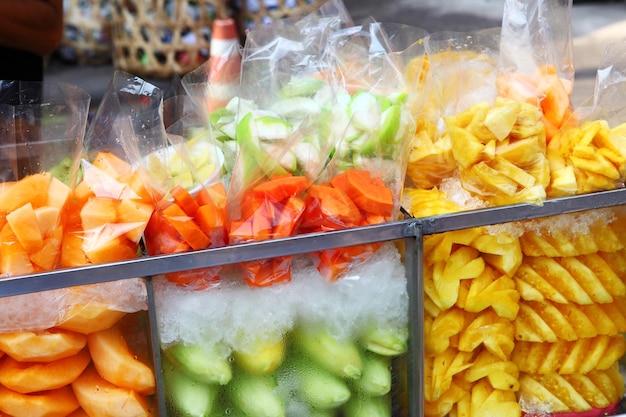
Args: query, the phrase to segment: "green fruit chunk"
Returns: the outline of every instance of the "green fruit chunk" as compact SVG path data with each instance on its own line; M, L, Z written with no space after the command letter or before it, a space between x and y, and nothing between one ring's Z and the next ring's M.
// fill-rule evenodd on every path
M285 406L276 391L277 385L273 375L254 375L248 374L242 371L237 373L228 387L230 398L233 404L246 416L265 417L286 417L286 412Z
M342 379L321 367L314 362L305 358L299 358L291 362L289 372L293 372L297 381L297 388L299 393L302 397L306 404L315 409L334 409L346 403L351 398L351 392L347 384Z
M193 379L171 362L163 355L163 378L165 394L165 400L171 415L185 417L209 417L213 410L219 390L217 386L203 383Z
M179 366L185 373L195 380L206 383L216 383L222 385L228 384L232 377L232 370L227 353L224 348L216 344L209 346L198 344L177 344L168 348L164 353L174 364Z
M294 341L301 352L319 365L338 376L353 379L361 378L362 366L363 366L360 353L355 343L349 340L339 340L332 336L325 329L301 328L294 331Z

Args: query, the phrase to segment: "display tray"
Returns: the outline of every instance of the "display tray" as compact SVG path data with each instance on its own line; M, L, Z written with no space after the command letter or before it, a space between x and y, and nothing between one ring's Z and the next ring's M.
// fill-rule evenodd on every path
M171 272L210 267L291 255L305 254L315 251L378 242L404 240L404 262L407 276L408 310L410 319L406 370L408 398L405 415L411 417L423 416L423 402L424 366L420 361L409 358L424 358L423 324L424 320L423 301L423 274L421 262L423 255L423 237L428 235L486 225L493 225L622 205L626 205L626 189L548 200L541 205L525 204L489 208L422 218L409 218L393 222L345 230L304 235L287 238L170 255L143 257L131 260L7 278L0 281L0 297L4 297L82 285L121 280L140 276L147 277L148 305L152 349L156 374L161 375L159 355L160 343L158 338L154 288L151 277ZM157 378L157 396L162 410L164 398L162 382ZM626 416L626 407L622 404L618 415Z

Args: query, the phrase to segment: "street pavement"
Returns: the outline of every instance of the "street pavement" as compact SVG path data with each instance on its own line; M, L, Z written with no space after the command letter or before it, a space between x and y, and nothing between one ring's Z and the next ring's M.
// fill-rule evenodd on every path
M389 0L383 3L379 0L343 0L355 24L361 23L370 18L380 22L407 24L423 29L431 33L446 31L464 32L500 26L502 19L504 0ZM594 91L596 72L607 45L617 42L626 42L626 5L625 1L586 1L575 0L572 10L571 31L573 42L573 53L576 75L572 100L576 106L592 96ZM64 81L85 89L92 96L92 107L98 106L114 71L113 65L91 66L82 66L70 64L54 59L50 59L45 75L47 81ZM145 79L166 90L172 81L168 79Z

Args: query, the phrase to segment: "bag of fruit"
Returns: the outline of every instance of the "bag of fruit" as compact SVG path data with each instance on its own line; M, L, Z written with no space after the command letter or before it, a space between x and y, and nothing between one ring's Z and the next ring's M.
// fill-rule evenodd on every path
M328 231L376 224L397 219L405 176L407 151L415 130L411 100L413 96L406 87L401 52L404 50L406 62L415 57L408 57L409 46L417 54L424 51L417 47L424 34L421 29L372 22L336 31L330 34L325 53L332 57L333 67L330 73L335 94L329 130L333 142L333 155L315 183L309 187L305 201L305 209L299 231L305 233ZM351 267L368 258L380 245L372 244L313 252L311 256L322 276L330 281L338 279Z
M179 117L166 129L167 145L141 157L142 164L150 174L155 182L162 184L166 192L157 204L145 231L145 246L150 255L171 254L218 247L227 245L226 218L226 191L228 187L225 156L219 141L215 139L212 129L204 123L204 118L190 102L185 94L170 98L176 102L186 104ZM220 267L196 269L168 273L164 275L167 280L188 289L206 289L218 284Z
M562 127L552 138L547 146L547 154L550 162L551 174L550 185L547 190L549 198L618 188L623 186L626 173L626 153L624 149L626 137L626 115L623 98L623 78L626 62L624 44L615 43L607 46L597 71L596 86L592 96L576 108L573 118L577 123Z
M304 194L308 187L322 172L334 145L329 125L334 97L328 77L330 61L325 49L326 39L331 32L343 24L339 17L320 17L313 13L294 24L279 24L272 27L260 28L250 32L244 48L240 92L227 106L236 109L236 138L239 148L230 184L228 200L229 224L229 243L238 244L292 236L296 233L305 209ZM291 257L284 257L267 260L251 261L238 264L244 279L249 285L262 286L289 281Z
M529 4L520 0L508 0L504 2L497 86L500 96L511 98L519 102L533 104L542 111L547 143L562 128L576 123L571 98L574 79L574 62L571 23L572 1L559 1L541 0Z
M120 321L131 312L146 308L145 287L137 282L120 284L112 283L58 289L3 298L0 334L0 413L11 416L36 415L67 415L84 411L92 415L129 415L127 410L137 410L139 404L147 412L148 406L142 396L154 391L153 371L136 357L149 351L144 339L143 349L130 349L128 344L118 335L127 333L134 321ZM3 277L46 271L64 266L65 238L70 235L74 219L69 208L75 201L77 182L82 181L84 172L80 166L89 108L90 98L83 90L71 85L10 82L0 84L0 121L3 133L1 165L3 176L0 186L2 228L1 249ZM119 398L124 398L124 407L102 408L103 404L121 403Z
M165 131L161 115L162 94L159 89L135 76L119 71L114 74L86 134L80 160L80 176L67 209L67 226L64 231L61 263L62 267L77 267L129 260L141 256L141 243L156 202L163 198L162 184L157 183L141 164L141 156L164 147ZM91 363L72 386L82 408L90 415L149 415L154 412L155 377L149 352L149 338L146 313L147 295L143 277L76 288L73 295L81 303L61 325L85 334ZM98 391L95 386L106 387Z

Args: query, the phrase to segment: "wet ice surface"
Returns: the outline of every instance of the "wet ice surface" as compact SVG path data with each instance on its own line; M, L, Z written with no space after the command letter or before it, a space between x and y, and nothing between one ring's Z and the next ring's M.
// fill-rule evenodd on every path
M355 268L344 278L333 283L327 283L310 262L307 256L293 257L291 282L264 288L253 288L240 284L229 284L227 279L216 289L193 292L178 288L162 279L155 279L155 298L160 341L163 347L177 342L192 343L214 343L220 341L226 342L231 348L244 351L259 341L276 341L303 320L324 324L335 336L351 338L368 325L393 326L407 326L408 295L406 291L406 274L397 249L392 243L386 243L365 263Z

